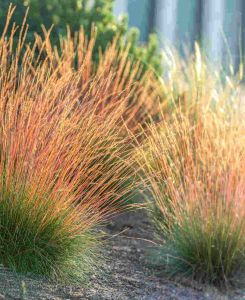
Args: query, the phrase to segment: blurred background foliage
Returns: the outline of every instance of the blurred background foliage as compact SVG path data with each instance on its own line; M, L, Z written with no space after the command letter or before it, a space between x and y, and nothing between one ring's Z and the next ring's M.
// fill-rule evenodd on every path
M58 44L59 36L65 36L67 31L68 24L72 33L79 30L80 27L83 27L86 34L90 37L92 25L95 25L97 29L97 39L93 55L93 60L97 63L99 59L99 51L104 52L108 44L117 36L119 40L118 46L123 47L126 43L130 43L129 53L133 60L140 60L144 64L143 73L149 68L153 69L157 76L162 74L161 55L158 39L155 33L151 33L147 42L143 44L139 42L140 33L138 28L128 28L128 19L126 15L122 16L118 19L114 16L113 11L114 0L41 0L14 0L10 1L0 1L1 32L3 29L5 18L11 2L16 8L13 19L16 24L21 25L27 8L30 8L27 21L30 27L27 37L27 41L32 43L34 40L34 33L42 34L41 24L43 24L47 30L54 24L51 34L51 39L53 44Z

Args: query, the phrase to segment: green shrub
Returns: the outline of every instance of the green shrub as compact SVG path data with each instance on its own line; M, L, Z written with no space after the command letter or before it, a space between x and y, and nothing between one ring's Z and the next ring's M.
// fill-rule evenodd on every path
M65 36L68 24L72 32L78 31L81 25L90 39L92 25L95 24L98 36L94 50L93 59L98 62L100 49L103 53L108 45L117 35L119 39L119 45L125 45L125 43L131 43L130 52L134 59L142 61L145 65L144 72L148 67L153 69L158 75L162 75L161 56L159 49L158 41L155 34L150 34L149 41L146 45L139 45L139 32L136 28L128 30L127 16L123 16L117 21L113 13L114 0L95 0L91 7L90 1L86 0L66 1L68 0L12 0L13 5L16 6L16 11L13 19L18 25L22 24L26 9L28 5L30 9L27 21L30 27L27 40L33 42L34 32L42 33L41 25L43 24L47 29L54 25L51 35L52 44L57 44L60 35ZM4 21L10 2L8 1L1 1L0 6L0 17L2 21L1 26L3 29Z

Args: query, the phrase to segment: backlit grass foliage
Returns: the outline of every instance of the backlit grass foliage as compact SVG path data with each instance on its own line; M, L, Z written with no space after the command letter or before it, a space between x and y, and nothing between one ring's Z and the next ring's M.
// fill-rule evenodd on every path
M245 125L238 109L231 110L227 115L226 108L220 105L215 112L211 110L203 111L195 121L187 114L180 109L176 109L176 113L172 117L171 122L162 122L161 124L149 126L148 130L149 136L145 144L139 151L139 161L144 172L144 180L147 179L153 201L149 203L150 215L158 230L158 235L161 242L157 251L157 256L152 258L162 267L162 271L172 275L184 275L206 282L217 284L233 282L239 279L244 283L245 257Z
M203 53L198 44L196 42L194 52L191 54L186 54L185 58L174 49L166 47L163 52L164 76L162 80L162 107L166 113L164 119L171 117L169 112L173 112L177 107L181 106L183 112L193 120L195 120L198 115L211 109L214 110L222 108L228 110L238 104L239 97L241 94L241 82L243 79L243 65L241 62L238 70L234 70L232 63L221 66L219 64L215 65L209 61Z
M25 273L33 273L63 280L80 280L94 267L98 257L96 249L100 243L99 236L93 229L119 210L122 201L128 194L134 173L127 151L127 146L120 136L121 127L119 123L128 99L121 96L121 90L116 88L110 94L122 99L115 107L110 103L110 118L103 118L103 111L98 115L98 109L103 102L109 80L102 84L97 75L88 71L90 52L79 58L79 69L76 73L69 67L65 52L62 57L54 63L48 58L42 57L44 51L49 51L46 41L41 44L40 40L31 48L25 44L27 28L24 24L20 31L18 48L13 50L13 37L17 28L13 26L11 38L4 37L14 10L10 9L5 28L0 39L0 240L0 263L18 272ZM121 159L122 155L127 161L128 165ZM88 106L94 99L96 104Z
M158 106L162 93L162 86L159 79L151 69L145 71L143 63L132 58L129 54L130 44L126 44L124 48L118 49L119 42L117 37L108 45L105 53L101 53L98 65L93 62L92 58L97 37L96 28L92 29L90 41L88 40L85 33L82 28L72 37L68 26L66 38L60 38L60 50L50 42L50 32L43 28L45 39L45 43L43 43L43 38L36 35L36 44L41 53L41 57L45 57L46 61L57 70L57 75L65 77L69 74L75 74L79 79L76 86L73 86L79 96L83 107L90 109L91 106L96 106L96 113L104 119L115 115L114 110L119 105L124 105L121 115L118 115L119 121L123 119L125 123L132 131L137 132L140 124L144 124L150 117L158 114Z

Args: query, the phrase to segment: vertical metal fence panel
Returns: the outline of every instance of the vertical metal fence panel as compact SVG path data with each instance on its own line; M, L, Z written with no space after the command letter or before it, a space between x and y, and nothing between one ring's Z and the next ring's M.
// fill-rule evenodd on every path
M149 33L151 30L151 18L152 12L154 8L154 0L148 1L150 0L129 0L128 3L129 22L129 26L133 27L137 27L139 28L141 33L140 38L141 41L146 41Z
M178 1L176 0L156 0L155 3L155 8L154 12L155 18L155 22L154 22L156 30L162 43L166 41L168 43L175 45L176 41L176 29L177 7Z
M193 49L193 45L195 40L200 40L201 29L202 23L202 16L201 12L202 8L202 4L201 0L178 0L177 15L176 21L177 23L177 33L178 47L181 51L183 47L188 47L188 49Z
M146 41L149 32L156 31L160 39L161 44L167 43L173 45L182 51L184 47L188 46L188 48L193 49L193 45L195 40L199 41L209 58L213 62L226 62L238 65L241 54L239 48L245 48L243 42L245 39L245 16L245 0L116 0L114 11L117 16L121 13L129 12L129 26L137 26L141 31L141 41Z
M224 22L224 16L225 0L205 0L203 3L203 17L202 24L203 28L202 35L202 44L203 48L206 52L211 61L216 63L222 61L224 42L222 35L223 28Z
M226 0L225 14L224 18L225 22L224 27L224 38L225 42L224 53L224 61L229 64L234 65L236 69L240 60L241 53L240 53L242 33L242 0Z

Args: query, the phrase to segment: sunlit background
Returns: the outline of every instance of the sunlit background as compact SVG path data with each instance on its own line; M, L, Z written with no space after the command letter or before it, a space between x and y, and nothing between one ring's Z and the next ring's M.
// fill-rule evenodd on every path
M244 44L244 32L243 30L245 22L245 0L115 0L114 13L118 17L123 14L128 14L129 21L129 25L138 27L141 32L141 42L146 41L149 33L154 31L158 33L162 46L167 43L176 47L182 52L185 46L192 50L195 40L200 42L203 49L213 62L228 60L236 66L243 52Z

